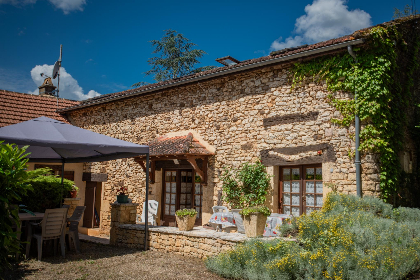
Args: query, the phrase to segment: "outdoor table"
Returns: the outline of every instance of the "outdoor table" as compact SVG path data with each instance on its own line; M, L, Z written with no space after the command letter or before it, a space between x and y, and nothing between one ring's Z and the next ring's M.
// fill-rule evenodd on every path
M278 214L274 213L267 217L266 225L265 227L263 236L266 237L273 237L277 236L278 232L277 228L276 227L283 224L286 219L290 219L294 217L292 215L282 214Z
M18 214L20 221L20 223L19 227L17 231L17 237L20 241L22 230L22 226L25 222L26 225L28 222L35 221L39 221L43 219L44 215L44 213L36 212L34 212L33 215L29 213L20 213ZM26 240L26 237L25 238Z
M214 212L209 221L209 225L210 224L216 225L218 229L236 227L236 225L234 217L232 212L216 212L215 214Z

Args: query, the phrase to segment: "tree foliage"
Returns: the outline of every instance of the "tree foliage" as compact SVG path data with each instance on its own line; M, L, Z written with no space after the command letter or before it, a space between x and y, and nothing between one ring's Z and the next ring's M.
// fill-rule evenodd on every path
M156 82L178 78L187 75L215 68L212 66L208 66L196 68L196 65L200 63L199 59L206 53L202 50L194 48L198 46L192 42L181 34L174 30L165 30L165 35L159 40L152 40L150 42L155 49L153 53L159 55L149 59L148 62L153 68L144 73L147 75L153 75ZM148 84L144 82L140 82L132 85L132 87L138 87Z
M14 255L20 251L20 240L17 239L17 234L15 228L19 228L20 221L18 215L20 206L17 205L25 194L32 189L27 180L41 175L42 171L26 171L26 164L28 160L25 153L27 146L20 148L18 146L10 144L4 144L0 141L0 249L0 272L10 266L9 257Z
M396 19L410 16L418 14L418 10L414 10L413 6L406 4L403 10L397 9L399 8L394 8L394 12L393 19Z

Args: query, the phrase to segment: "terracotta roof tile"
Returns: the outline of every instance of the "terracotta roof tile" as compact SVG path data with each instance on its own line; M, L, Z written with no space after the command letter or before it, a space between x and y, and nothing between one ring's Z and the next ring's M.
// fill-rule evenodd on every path
M219 67L209 70L200 72L174 79L151 84L136 88L114 93L106 94L88 99L83 101L79 104L65 109L68 110L78 109L78 107L87 106L92 106L104 102L111 102L113 99L123 97L129 97L133 94L143 91L150 90L164 86L178 83L178 82L191 80L214 73L225 72L229 75L229 70L274 59L288 56L317 49L351 41L360 38L365 38L368 30L374 28L375 26L370 27L355 31L352 34L329 40L309 45L304 45L297 47L273 52L267 56L246 60L230 66ZM377 26L383 26L396 25L406 21L414 21L420 18L420 16L415 16L415 17L399 19L376 25Z
M69 124L69 121L64 116L56 112L57 108L57 99L52 97L21 93L3 90L0 90L0 127L14 124L25 121L42 116L49 117ZM60 98L58 101L58 108L61 109L71 106L77 105L81 102Z
M175 155L187 154L200 155L212 155L212 153L205 148L190 132L188 135L183 136L171 137L169 138L165 136L160 137L148 143L150 151L150 156Z

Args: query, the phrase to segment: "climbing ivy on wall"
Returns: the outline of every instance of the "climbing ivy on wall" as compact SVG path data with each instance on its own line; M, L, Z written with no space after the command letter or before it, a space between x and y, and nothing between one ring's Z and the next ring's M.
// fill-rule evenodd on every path
M316 82L326 81L327 89L331 92L343 91L355 94L357 91L357 102L353 99L336 99L333 94L329 94L329 101L343 116L339 119L332 119L333 123L344 126L348 126L354 123L356 110L362 122L360 137L361 141L360 152L371 152L379 154L381 166L380 176L381 195L386 202L397 192L401 171L399 163L398 152L403 148L404 130L406 123L406 108L410 99L413 82L412 74L417 67L417 55L420 45L417 37L414 46L409 52L403 37L394 24L390 26L378 26L365 31L366 47L353 49L357 54L358 63L347 53L321 57L307 62L295 64L293 68L293 87L296 88L309 78ZM408 56L412 62L408 68L404 66L405 76L404 82L398 76L400 70L399 59L401 55Z

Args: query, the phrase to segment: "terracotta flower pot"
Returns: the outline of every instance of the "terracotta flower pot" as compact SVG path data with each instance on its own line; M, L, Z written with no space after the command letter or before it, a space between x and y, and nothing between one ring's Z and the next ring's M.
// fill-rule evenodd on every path
M178 229L181 231L189 231L193 229L197 215L195 215L192 217L188 215L181 217L176 216L177 226L178 224Z
M79 191L70 191L70 194L71 198L76 198L77 196L77 192Z
M247 237L256 237L261 236L264 234L264 230L266 223L267 217L263 214L259 212L258 212L245 216L243 216L243 223L245 227L245 233Z

